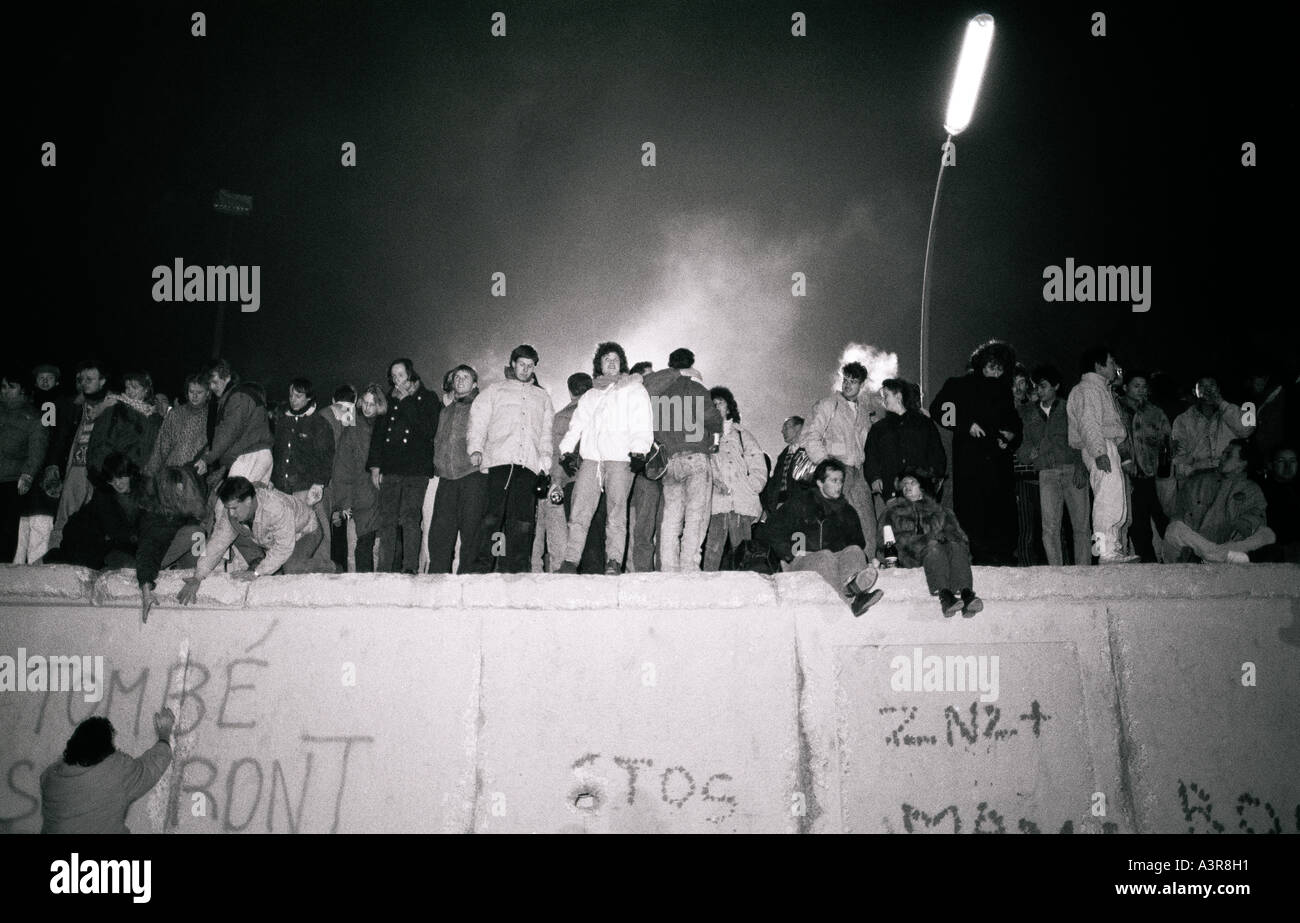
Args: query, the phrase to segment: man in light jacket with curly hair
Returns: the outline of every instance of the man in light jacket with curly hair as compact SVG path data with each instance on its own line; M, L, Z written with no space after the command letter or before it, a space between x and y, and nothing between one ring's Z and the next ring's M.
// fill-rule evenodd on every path
M606 494L605 575L620 575L627 537L628 501L635 473L644 472L646 457L653 444L653 427L650 399L640 375L629 375L626 355L619 343L607 342L598 345L593 362L594 387L580 398L567 432L560 443L561 458L566 470L579 463L569 524L568 543L560 573L577 573L590 524L603 490ZM573 458L576 449L582 461Z

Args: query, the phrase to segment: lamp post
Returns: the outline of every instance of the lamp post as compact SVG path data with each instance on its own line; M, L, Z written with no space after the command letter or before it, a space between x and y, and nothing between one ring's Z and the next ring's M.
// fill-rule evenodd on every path
M979 14L968 22L948 105L944 126L948 136L944 144L931 212L924 265L921 311L920 366L920 385L924 394L928 393L929 285L930 264L934 238L935 220L944 170L947 163L948 146L951 140L967 128L971 120L990 51L994 30L994 20L990 14Z
M232 256L234 218L251 214L253 202L252 196L233 193L222 188L214 194L213 210L228 217L225 253L223 265L229 266ZM216 308L212 359L220 358L223 345L225 302L219 301Z

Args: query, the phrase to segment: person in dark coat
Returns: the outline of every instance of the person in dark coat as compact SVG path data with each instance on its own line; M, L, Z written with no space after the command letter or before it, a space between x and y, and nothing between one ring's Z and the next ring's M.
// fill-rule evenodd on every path
M279 416L274 430L272 484L277 490L303 500L312 509L323 537L329 535L331 518L325 491L332 477L335 449L335 433L324 412L318 410L311 381L305 378L296 378L290 383L287 405ZM330 563L330 542L322 541L316 552L317 563L327 572L326 564Z
M152 381L147 372L128 372L123 377L124 391L96 423L90 438L87 454L88 473L92 480L111 454L119 453L127 457L138 472L144 469L152 453L162 422L155 406Z
M193 568L197 563L205 535L211 534L214 524L215 512L207 502L206 486L192 465L166 467L148 483L149 490L142 499L142 512L139 525L139 541L135 557L136 577L141 590L142 608L142 622L146 622L150 611L157 601L154 593L157 577L161 569Z
M23 376L16 373L5 373L0 383L0 565L13 560L18 543L20 521L32 490L41 491L38 482L47 453L49 433L41 425L39 415L26 398Z
M480 547L479 531L487 501L487 476L468 458L467 441L471 407L479 393L477 371L470 366L461 364L451 371L453 400L441 412L435 443L434 458L436 471L440 479L428 535L429 573L451 574L457 538L461 540L460 573L470 573L474 557L467 551Z
M786 502L793 492L806 489L810 486L795 479L793 461L803 429L804 419L799 416L791 416L782 423L782 435L785 445L773 464L772 473L759 496L767 519Z
M61 444L60 429L70 426L78 410L71 398L58 392L60 369L54 365L42 362L33 369L34 389L31 396L35 413L47 436L45 457L30 489L23 495L17 552L13 563L33 563L41 559L48 549L54 518L58 510L62 465L58 455Z
M873 493L885 502L899 495L896 481L906 469L912 468L925 475L937 484L947 475L947 458L937 425L921 411L919 386L911 382L897 378L884 380L881 390L881 397L888 414L871 428L865 446L864 473Z
M983 603L974 592L969 541L956 516L941 506L926 492L932 488L927 478L910 469L900 477L900 494L887 504L881 520L880 547L890 536L884 530L889 528L899 553L899 567L924 567L930 594L939 596L944 617L950 617L960 610L965 617L971 617L983 609Z
M72 564L97 569L134 567L139 538L143 484L135 463L122 453L116 452L108 456L101 467L91 499L69 518L65 526L61 545L46 555L44 562Z
M953 508L969 535L974 564L1013 565L1017 539L1017 510L1013 455L1021 439L1023 423L1015 408L1008 375L1015 366L1015 354L1009 343L992 339L972 352L968 374L947 380L930 406L931 418L953 432Z
M786 571L816 571L835 589L849 598L854 616L860 616L883 596L883 591L872 589L877 577L877 570L865 557L864 547L866 543L858 513L842 496L845 472L845 464L833 458L825 458L815 469L812 488L794 492L766 523L763 532L772 549L780 558Z

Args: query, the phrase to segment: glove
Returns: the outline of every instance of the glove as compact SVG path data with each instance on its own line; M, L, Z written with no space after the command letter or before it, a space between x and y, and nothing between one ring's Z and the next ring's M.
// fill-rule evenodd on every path
M633 474L642 474L646 468L646 453L629 453L630 463L631 470Z
M567 475L571 477L575 476L581 465L581 457L576 453L570 452L562 455L560 459L560 465Z

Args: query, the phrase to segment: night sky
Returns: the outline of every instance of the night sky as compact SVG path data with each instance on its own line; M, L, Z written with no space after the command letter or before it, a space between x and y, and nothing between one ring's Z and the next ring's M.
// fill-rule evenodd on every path
M1295 360L1295 338L1279 334L1295 303L1279 280L1288 269L1296 200L1281 135L1296 114L1282 77L1292 24L1233 6L1230 19L1171 4L1105 4L1108 36L1091 36L1092 4L739 2L342 4L314 2L205 3L207 37L191 37L190 6L126 2L73 13L55 3L12 15L10 35L32 59L13 96L20 129L10 144L20 241L10 327L6 361L59 361L68 385L77 360L94 354L116 372L143 365L169 395L212 353L214 306L152 301L154 265L225 263L229 220L211 211L219 187L254 196L253 215L235 220L231 263L261 266L261 310L228 309L223 354L280 400L291 376L308 375L326 397L337 383L381 380L392 357L409 355L428 384L460 361L476 366L483 384L499 379L511 348L527 341L541 352L538 376L561 408L568 374L590 370L595 343L613 338L660 369L674 346L693 347L707 384L731 386L746 422L775 455L781 420L829 392L842 351L854 341L897 353L902 376L917 379L922 266L948 93L967 18L988 11L998 26L973 125L957 139L957 167L945 172L933 263L932 388L963 369L970 348L991 335L1011 339L1024 362L1054 361L1072 380L1081 348L1094 340L1112 343L1122 366L1221 371L1227 394L1254 355L1285 366ZM1042 270L1069 257L1084 265L1152 265L1152 310L1139 315L1126 304L1045 303ZM1259 145L1259 167L1241 167L1242 141ZM40 166L41 142L57 143L57 167ZM807 38L790 36L792 11L807 14ZM507 13L507 37L489 35L494 10ZM490 296L492 273L506 273L507 297ZM641 166L641 142L656 144L657 167ZM340 165L344 141L357 144L357 167ZM807 297L790 295L794 271L808 276Z

